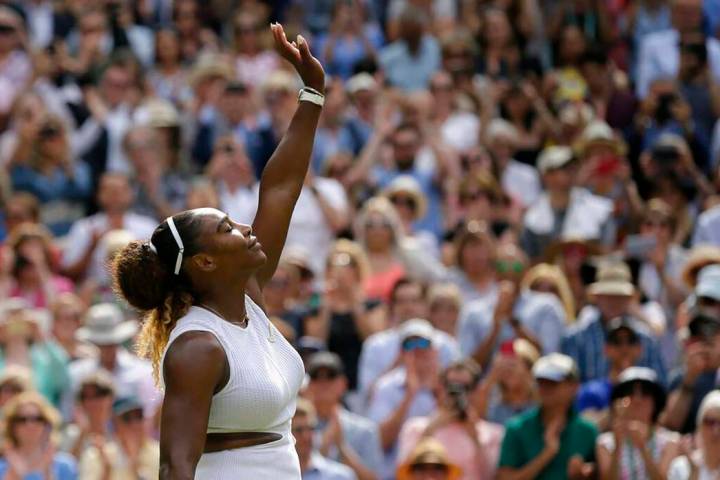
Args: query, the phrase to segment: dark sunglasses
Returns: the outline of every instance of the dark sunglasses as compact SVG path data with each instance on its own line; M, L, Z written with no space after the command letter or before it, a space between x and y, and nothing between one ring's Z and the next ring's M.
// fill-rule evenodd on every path
M416 204L413 198L402 196L393 196L389 198L392 203L397 206L404 206L412 210L416 210Z
M429 349L431 345L431 341L425 338L416 338L410 338L402 342L402 350L408 352L420 349L420 350Z
M327 370L319 370L310 374L310 379L314 381L323 380L334 380L340 376L338 372Z
M415 464L410 467L411 472L416 473L447 473L448 469L447 465L437 464Z
M120 415L120 419L125 423L129 423L136 422L144 420L144 415L142 410L134 410L124 413Z
M16 424L42 423L47 423L45 417L41 415L33 415L23 416L19 415L12 418L12 422Z
M629 337L621 338L612 336L607 339L607 344L614 346L633 346L639 344L639 339L636 337Z
M96 389L93 391L85 392L81 393L80 398L83 401L90 400L107 397L111 395L111 391L106 389Z

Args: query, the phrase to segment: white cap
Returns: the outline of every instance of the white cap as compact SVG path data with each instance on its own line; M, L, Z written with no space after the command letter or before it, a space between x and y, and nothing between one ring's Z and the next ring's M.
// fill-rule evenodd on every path
M554 353L544 356L537 360L533 367L532 372L535 379L542 379L557 382L561 382L567 380L579 380L579 373L577 367L573 359L566 355L558 353Z
M550 146L543 150L538 157L537 162L537 167L541 174L543 174L550 170L559 168L569 163L573 158L573 152L571 148L566 146Z
M377 82L373 76L366 72L361 72L351 77L346 83L346 89L348 93L353 94L357 92L362 90L375 91L378 86Z
M411 337L418 337L430 340L434 340L435 334L435 328L426 320L417 318L404 321L399 328L400 337L401 341Z
M720 301L720 265L708 265L700 270L697 283L695 289L695 294L699 297L708 297Z

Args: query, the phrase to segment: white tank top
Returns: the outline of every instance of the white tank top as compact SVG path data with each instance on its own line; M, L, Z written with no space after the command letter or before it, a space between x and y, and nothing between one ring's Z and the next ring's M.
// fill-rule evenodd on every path
M213 396L209 416L207 433L238 432L269 432L289 435L291 419L295 412L297 395L304 376L303 364L299 355L270 322L265 313L246 294L245 303L249 326L243 328L226 321L204 308L193 306L184 317L178 320L170 335L163 357L174 340L183 333L190 331L206 331L215 335L225 351L230 369L229 379L224 388Z

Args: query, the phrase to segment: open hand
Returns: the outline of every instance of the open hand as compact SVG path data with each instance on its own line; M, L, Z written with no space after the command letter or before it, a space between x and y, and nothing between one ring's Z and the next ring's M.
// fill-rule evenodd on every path
M280 23L271 24L271 29L274 39L276 52L291 63L301 78L305 85L321 92L324 92L325 73L321 64L311 53L307 41L302 35L298 35L296 41L289 42L281 24Z

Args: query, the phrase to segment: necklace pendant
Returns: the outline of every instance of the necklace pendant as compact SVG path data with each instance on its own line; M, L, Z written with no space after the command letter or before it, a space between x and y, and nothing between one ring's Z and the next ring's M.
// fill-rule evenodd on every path
M274 332L273 333L271 324L268 324L268 341L271 343L275 343L275 339Z

